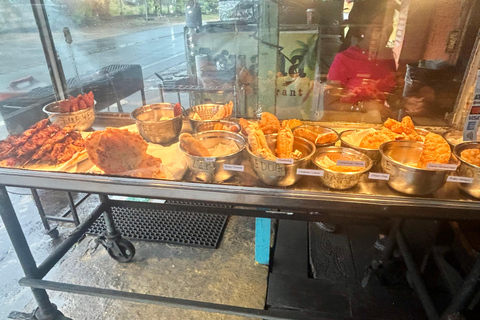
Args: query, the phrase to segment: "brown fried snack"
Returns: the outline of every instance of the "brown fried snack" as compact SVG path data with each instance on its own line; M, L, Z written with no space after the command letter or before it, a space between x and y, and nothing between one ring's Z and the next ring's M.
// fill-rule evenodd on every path
M180 144L181 147L188 153L195 156L206 157L212 156L211 155L207 148L198 140L194 138L191 134L187 133L182 133L179 138Z
M318 134L308 129L304 128L297 128L294 132L295 136L297 136L308 140L314 143L318 137Z
M145 161L155 162L157 168L160 168L161 159L153 157L147 154L148 143L138 134L125 129L107 128L106 130L94 132L86 141L86 151L91 161L99 168L107 174L116 174L134 176L139 176L137 170L143 168ZM155 172L151 171L149 177L161 177L162 173L157 171Z
M253 154L261 157L268 160L276 160L275 156L268 146L265 136L263 132L256 123L253 123L247 126L246 130L248 137L248 142L251 150Z
M428 163L435 163L444 164L448 163L451 157L451 150L449 145L445 139L441 136L437 134L432 133L428 133L425 139L424 146L417 166L420 168L426 168Z
M278 133L276 145L276 154L278 158L292 158L294 138L293 134L288 124L287 120L282 121L282 126Z
M250 124L251 123L247 120L243 118L240 118L239 121L239 123L242 129L241 130L244 135L248 135L246 129Z
M288 122L289 127L292 128L293 128L303 125L303 122L297 119L289 119Z
M391 131L390 130L391 134L387 133L388 128L384 130L380 130L370 133L364 137L360 143L359 147L363 148L374 149L378 149L382 143L394 140L395 134Z
M211 120L218 120L222 119L231 115L233 111L233 103L231 100L230 102L219 108L219 109L215 115L213 116Z
M215 123L214 126L214 128L212 129L217 130L223 130L224 127L222 123Z
M337 135L335 132L327 132L325 133L320 134L319 133L314 143L319 144L323 144L330 143L336 140L338 136Z
M264 134L268 134L277 133L280 128L280 123L276 116L268 112L262 112L261 116L261 120L259 124L260 129L262 130Z
M466 149L461 152L461 158L465 161L473 165L478 166L480 167L480 149Z

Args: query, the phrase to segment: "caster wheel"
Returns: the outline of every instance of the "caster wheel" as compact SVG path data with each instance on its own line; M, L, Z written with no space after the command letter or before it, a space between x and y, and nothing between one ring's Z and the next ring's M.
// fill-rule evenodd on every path
M128 262L132 260L135 254L135 248L133 244L129 241L125 239L122 238L116 242L117 245L121 252L122 253L115 253L112 248L108 248L107 251L110 256L111 257L115 260L119 262L124 263Z

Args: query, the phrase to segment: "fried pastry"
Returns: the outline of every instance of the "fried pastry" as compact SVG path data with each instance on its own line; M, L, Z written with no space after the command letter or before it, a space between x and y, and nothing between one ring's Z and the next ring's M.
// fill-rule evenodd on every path
M294 139L293 134L289 126L288 127L288 122L289 121L285 120L282 123L282 128L279 130L277 138L276 147L276 154L278 158L291 158L292 156Z
M147 154L148 143L137 133L133 133L126 129L107 128L105 131L97 131L90 135L85 142L86 151L91 161L99 168L107 174L118 174L139 177L149 177L160 178L164 177L161 159ZM148 166L149 170L145 170Z
M380 130L367 134L361 141L359 147L363 148L374 149L378 149L380 146L382 144L389 141L392 141L391 136Z
M480 167L480 149L466 149L461 152L461 158L465 161L473 165L478 166Z
M260 156L268 160L276 160L275 156L268 146L264 133L260 129L257 124L254 123L247 126L246 130L248 135L248 142L251 150L254 155Z
M231 115L233 111L233 103L231 100L230 102L220 107L216 114L213 116L211 120L219 120L227 117Z
M318 134L308 129L304 128L298 128L294 131L296 136L306 139L314 143L317 139L318 138Z
M432 133L428 133L425 139L424 146L417 166L420 168L426 168L428 163L435 163L444 164L448 163L451 157L451 150L449 145L445 139L441 136L437 134Z
M301 121L297 119L289 119L288 122L289 127L292 128L293 128L303 125L302 121Z
M214 128L212 129L217 130L223 130L224 127L222 123L215 123L214 126Z
M261 116L261 120L259 124L260 129L262 130L264 134L268 134L277 133L280 128L280 123L276 116L268 112L262 112Z
M385 127L396 133L400 134L403 133L403 128L400 122L390 118L388 118L384 123L384 127Z
M211 156L210 152L208 150L200 141L194 138L191 134L187 133L182 133L179 137L180 145L186 152L194 156L207 157Z
M244 135L248 135L246 130L247 128L251 123L247 120L243 118L240 118L239 121L240 127L241 125L241 130Z
M316 144L324 144L334 142L337 138L337 134L334 132L327 132L325 133L319 134L314 142Z

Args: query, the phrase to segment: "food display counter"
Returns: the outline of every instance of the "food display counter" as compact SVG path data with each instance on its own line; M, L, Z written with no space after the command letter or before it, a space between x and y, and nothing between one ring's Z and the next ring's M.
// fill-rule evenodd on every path
M125 196L184 201L154 204L175 212L199 209L195 202L207 203L201 209L204 213L335 223L375 224L388 221L390 230L382 256L366 267L365 286L372 272L380 272L398 245L408 270L409 281L421 301L429 320L443 319L464 309L478 291L480 275L480 255L447 307L440 312L435 308L402 232L404 220L480 221L480 143L478 134L480 107L480 39L474 44L457 30L449 36L450 54L443 51L444 40L430 39L423 52L415 52L418 40L429 36L418 17L428 13L431 21L441 16L437 9L405 1L356 1L348 20L340 22L325 16L329 11L309 16L308 24L281 25L282 9L275 1L259 1L258 24L220 21L210 27L188 26L184 30L189 86L159 85L160 97L143 96L130 113L99 112L94 93L84 91L76 97L69 97L60 86L55 86L57 100L43 107L45 116L26 130L12 132L0 142L0 213L25 274L19 284L30 287L39 306L35 315L38 320L67 319L50 301L46 289L263 319L317 319L319 315L297 310L262 310L61 283L43 280L48 273L97 220L103 214L107 231L97 239L117 262L130 262L135 254L135 246L118 232L113 219L112 207L148 207L153 204L114 200L109 196ZM102 203L39 265L35 262L7 192L7 186L48 189L98 194ZM61 67L47 22L43 0L32 0L51 77L61 84ZM187 87L194 93L189 106L169 101L163 92L185 92ZM450 63L440 72L432 72L425 65L438 59ZM438 103L449 86L455 89L448 93L447 103ZM456 45L454 36L460 37L471 47ZM462 86L455 106L452 101L462 80ZM439 82L431 74L452 76ZM478 23L458 13L458 19ZM470 62L460 61L466 50ZM323 314L321 318L339 318L331 314ZM450 73L453 64L459 69ZM408 63L408 76L403 80Z

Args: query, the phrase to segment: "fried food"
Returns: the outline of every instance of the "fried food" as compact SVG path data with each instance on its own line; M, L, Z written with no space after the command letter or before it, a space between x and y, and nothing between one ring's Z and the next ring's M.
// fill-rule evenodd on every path
M363 167L347 166L337 166L337 160L354 161L359 161L359 159L352 155L341 153L330 153L316 160L317 164L326 169L338 172L355 172L360 171L364 169Z
M276 145L276 156L279 158L292 158L294 138L293 134L288 124L287 120L282 121L282 126L278 133Z
M336 133L334 132L328 132L320 134L319 133L314 143L317 144L325 144L334 142L337 138L338 137Z
M394 136L392 140L392 135L387 133L386 130L380 130L367 134L362 140L359 146L362 148L377 149L381 146L380 145L386 142L394 140Z
M138 134L125 129L107 128L106 130L94 132L86 141L86 148L88 156L93 163L107 174L115 174L132 176L137 177L147 177L160 178L165 177L162 167L161 159L148 155L146 151L148 147L148 143Z
M215 124L213 129L216 130L223 130L224 127L222 123L217 123Z
M294 134L299 137L306 139L314 143L319 144L325 144L333 142L337 139L337 134L333 132L328 132L319 134L313 131L306 128L299 128L295 129Z
M212 156L211 155L207 148L198 140L194 138L191 134L187 133L182 133L179 138L180 144L181 147L188 153L195 156L206 157Z
M463 150L460 155L463 160L473 165L478 166L480 167L480 149L465 149L467 150Z
M289 119L288 122L289 127L292 128L293 128L303 125L302 121L301 121L297 119Z
M451 157L451 150L449 145L445 139L441 136L437 134L432 133L428 133L425 139L424 146L417 166L420 168L426 168L429 163L433 163L444 164L448 163Z
M90 107L93 107L95 103L94 101L94 97L93 92L90 92L86 94L80 94L76 97L71 96L67 99L59 102L59 109L60 113L66 113L73 112L86 109Z
M296 136L306 139L314 143L318 137L318 134L308 129L304 128L297 128L294 132Z
M248 137L248 142L251 150L253 154L261 157L268 160L276 160L275 156L268 146L265 136L263 132L255 122L247 126L246 130Z
M233 111L233 103L231 100L230 102L220 107L216 114L213 116L211 120L219 120L227 117L231 115Z
M403 128L401 123L393 119L389 118L384 122L383 126L387 128L394 132L394 133L401 134L403 133Z
M260 129L262 130L264 134L268 134L277 133L280 128L280 123L276 116L268 112L262 112L261 116L261 120L259 124Z

